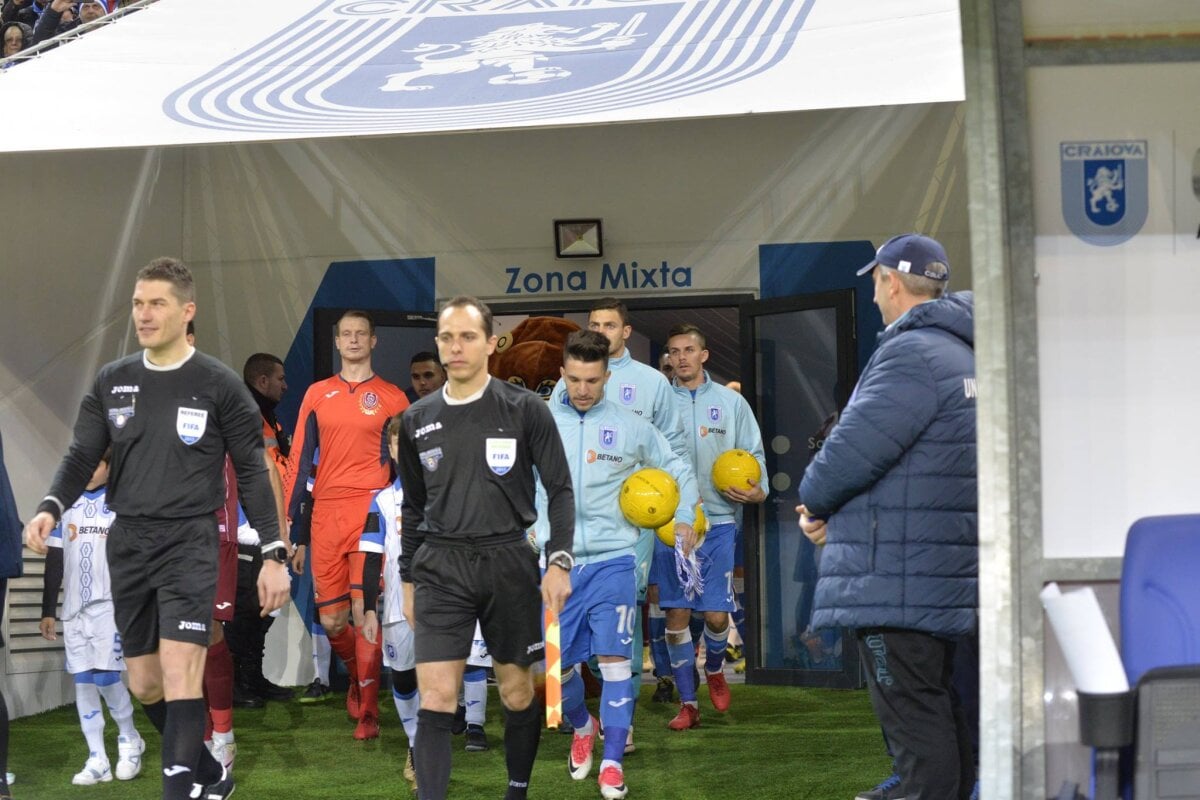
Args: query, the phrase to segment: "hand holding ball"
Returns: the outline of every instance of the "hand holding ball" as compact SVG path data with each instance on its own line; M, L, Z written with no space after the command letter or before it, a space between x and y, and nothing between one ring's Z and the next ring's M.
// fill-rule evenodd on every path
M720 492L724 492L731 488L735 488L743 491L749 489L752 481L757 484L761 478L761 470L758 462L750 452L740 449L731 449L721 454L714 462L711 475L713 484Z
M698 549L703 541L705 536L709 529L709 524L703 510L703 503L698 503L695 508L695 520L692 525L696 538L694 549ZM676 543L675 532L676 521L674 517L655 531L659 540L669 547L674 548Z

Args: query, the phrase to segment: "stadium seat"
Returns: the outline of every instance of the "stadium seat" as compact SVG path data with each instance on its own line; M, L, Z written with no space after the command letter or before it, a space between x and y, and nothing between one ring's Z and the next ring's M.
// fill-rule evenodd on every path
M1132 753L1123 758L1120 795L1127 800L1156 800L1160 797L1200 797L1200 784L1191 783L1194 793L1172 794L1172 784L1200 775L1200 702L1200 618L1200 582L1195 574L1200 563L1200 515L1146 517L1132 524L1126 541L1120 588L1121 657L1131 687L1137 687L1137 732ZM1181 743L1193 742L1190 750Z
M1187 798L1200 798L1200 666L1153 667L1142 674L1137 686L1137 717L1134 762L1133 797L1137 800L1183 800Z
M1121 654L1130 685L1134 687L1145 672L1156 667L1200 664L1200 583L1197 572L1200 567L1200 514L1142 518L1133 524L1127 538L1122 570L1120 594Z

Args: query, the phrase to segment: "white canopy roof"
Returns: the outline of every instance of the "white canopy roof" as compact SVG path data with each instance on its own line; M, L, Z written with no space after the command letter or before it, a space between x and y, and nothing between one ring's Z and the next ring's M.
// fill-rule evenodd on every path
M0 74L0 103L25 113L6 115L0 151L63 150L558 126L962 100L964 93L957 0L550 0L163 0Z

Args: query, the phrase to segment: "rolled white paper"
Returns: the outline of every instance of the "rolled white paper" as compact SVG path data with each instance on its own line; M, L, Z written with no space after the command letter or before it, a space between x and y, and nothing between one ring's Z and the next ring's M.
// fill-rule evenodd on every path
M1117 648L1094 593L1090 587L1063 594L1056 583L1049 583L1039 596L1065 657L1077 690L1092 694L1111 694L1129 691L1129 685Z

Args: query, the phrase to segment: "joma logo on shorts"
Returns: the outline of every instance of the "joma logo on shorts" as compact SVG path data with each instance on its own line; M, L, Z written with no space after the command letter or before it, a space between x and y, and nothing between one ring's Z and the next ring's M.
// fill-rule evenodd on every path
M531 654L544 649L544 642L540 641L527 647L527 654Z
M207 631L207 627L205 623L201 622L183 621L179 622L178 630L187 630L205 632Z

